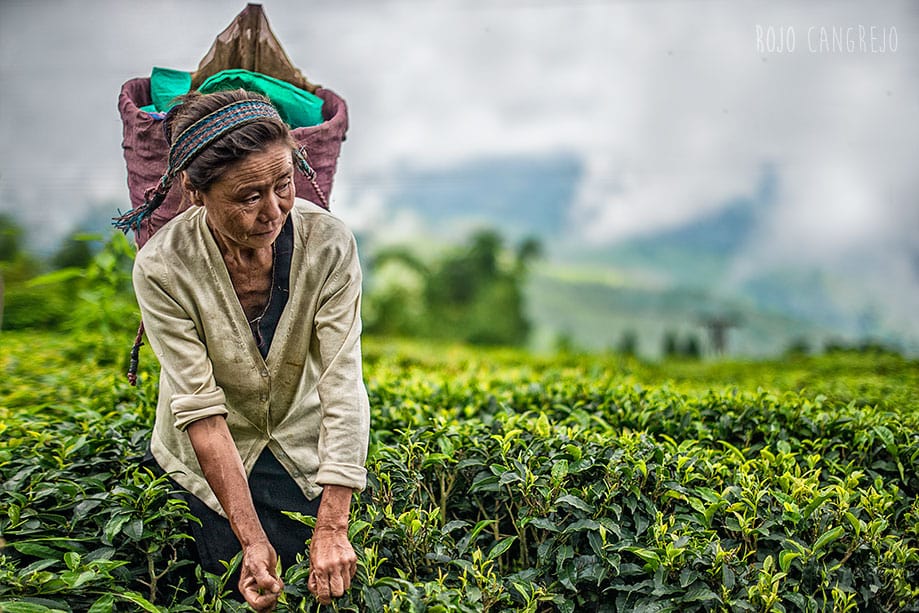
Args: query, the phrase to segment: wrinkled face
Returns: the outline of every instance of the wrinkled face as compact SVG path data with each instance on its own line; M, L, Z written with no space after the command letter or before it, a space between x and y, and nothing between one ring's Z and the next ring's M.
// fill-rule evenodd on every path
M185 183L192 203L206 208L207 222L214 233L218 235L218 243L224 242L230 248L259 249L271 246L279 234L293 205L295 194L293 179L294 168L290 146L284 143L277 143L264 151L251 154L234 164L215 182L205 191L197 191Z

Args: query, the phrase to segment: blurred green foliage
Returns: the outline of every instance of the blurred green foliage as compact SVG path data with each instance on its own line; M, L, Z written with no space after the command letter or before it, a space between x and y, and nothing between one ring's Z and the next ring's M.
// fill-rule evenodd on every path
M121 316L132 310L136 312L130 286L130 273L133 260L133 248L123 234L114 234L104 241L97 235L74 234L64 239L55 253L45 262L24 251L22 230L10 217L0 215L0 301L2 305L0 327L4 330L38 329L63 330L94 329L99 325L104 330L120 329Z
M24 235L22 228L15 221L10 215L0 213L0 262L10 262L15 260L19 256L22 251L22 243Z
M406 248L392 247L381 250L372 260L370 275L375 281L366 293L364 314L365 328L370 333L449 340L458 340L479 345L523 345L526 341L531 326L526 318L522 290L529 264L542 252L539 243L533 239L524 240L511 254L505 250L502 237L496 231L485 230L474 233L468 244L448 251L432 263L424 262Z

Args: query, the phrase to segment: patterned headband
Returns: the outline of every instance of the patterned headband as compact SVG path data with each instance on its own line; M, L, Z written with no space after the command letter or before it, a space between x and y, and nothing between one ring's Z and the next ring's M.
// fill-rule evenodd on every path
M112 224L120 230L138 229L140 225L165 199L176 176L188 167L199 154L224 135L243 126L265 119L271 119L283 121L274 106L268 102L257 100L246 100L229 104L205 116L183 130L175 139L169 151L167 168L157 185L147 189L144 195L144 204L114 219ZM301 150L296 150L295 155L298 168L312 180L315 173L309 166Z
M248 124L264 119L281 119L274 106L267 102L255 100L248 100L227 105L207 115L188 127L176 137L169 151L167 174L173 176L185 169L198 154L219 138L229 132Z

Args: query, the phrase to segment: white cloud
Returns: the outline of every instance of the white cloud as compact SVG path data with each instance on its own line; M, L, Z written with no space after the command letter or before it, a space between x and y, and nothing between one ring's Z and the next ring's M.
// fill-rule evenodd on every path
M289 54L309 77L340 92L350 104L351 127L334 196L336 209L360 226L365 215L377 220L378 207L399 167L447 167L475 157L564 150L583 157L586 172L570 215L586 239L607 241L682 221L756 190L764 164L775 167L780 188L777 217L763 242L785 257L817 257L877 241L909 241L903 217L915 219L917 182L912 166L919 140L918 15L907 1L870 5L853 2L820 3L696 2L354 2L305 4L297 0L265 0L265 12ZM153 6L97 0L84 2L10 3L0 4L0 104L0 128L4 141L18 143L0 154L2 208L16 196L52 200L57 179L44 180L50 173L73 177L66 189L79 194L124 194L119 125L114 108L120 82L157 64L190 69L239 8L222 2L161 2ZM807 48L808 28L860 26L897 27L899 49L895 53L813 54ZM757 26L795 30L797 47L794 53L764 53L756 48Z

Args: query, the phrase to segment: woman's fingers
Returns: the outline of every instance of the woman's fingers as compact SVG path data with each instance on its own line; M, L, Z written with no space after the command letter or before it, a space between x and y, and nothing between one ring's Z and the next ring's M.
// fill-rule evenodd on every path
M258 573L255 578L257 587L262 591L274 594L279 594L283 586L283 582L263 567Z
M343 595L345 590L343 579L343 573L334 573L330 578L329 583L331 595L334 597L339 597Z
M270 591L264 588L260 589L255 579L251 579L243 590L243 595L248 604L258 612L271 611L276 605L279 592Z
M332 598L337 598L343 596L344 592L350 588L350 578L348 572L340 573L326 574L317 570L312 570L308 580L308 587L311 593L313 593L322 604L329 604Z
M277 603L278 595L283 588L283 582L275 575L274 568L277 559L273 549L268 544L260 544L245 549L239 584L240 590L247 603L257 611L271 611Z
M247 603L254 609L260 613L265 612L272 611L277 603L277 594L250 594L245 594Z
M350 564L349 567L341 573L339 577L342 583L343 588L343 592L349 590L351 585L352 574L350 571Z
M314 594L321 604L330 604L331 600L331 592L328 577L320 571L316 570L311 570L308 585L310 591Z
M351 580L356 571L356 556L352 546L348 540L346 530L330 529L322 529L318 527L314 531L310 549L311 569L310 579L308 585L312 593L324 604L328 604L332 598L340 597L351 585Z

